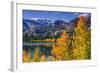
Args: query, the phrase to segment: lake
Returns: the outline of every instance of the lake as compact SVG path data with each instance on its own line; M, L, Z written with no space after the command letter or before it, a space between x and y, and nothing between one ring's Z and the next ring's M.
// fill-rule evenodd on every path
M36 46L43 45L48 45L57 44L53 42L39 42L37 43L23 43L23 46L35 46L38 45Z

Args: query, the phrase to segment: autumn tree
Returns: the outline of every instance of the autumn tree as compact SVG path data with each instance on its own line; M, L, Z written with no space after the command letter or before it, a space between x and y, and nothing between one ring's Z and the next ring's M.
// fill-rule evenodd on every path
M52 52L52 54L55 58L55 60L68 60L69 58L68 51L69 47L69 43L70 39L69 41L69 35L65 32L67 31L63 31L63 32L60 38L56 39L56 44L55 44L52 46L53 48L51 52Z
M40 61L46 61L46 58L45 53L43 53L40 59Z
M91 34L90 29L86 26L89 25L85 22L87 22L87 18L84 16L80 16L78 21L77 26L74 30L75 32L74 37L73 35L74 42L71 43L74 44L73 51L73 55L72 53L73 59L79 60L82 59L90 59L91 55L90 52L91 54Z
M38 62L40 61L40 56L39 58L40 54L39 55L40 51L39 47L38 47L34 49L36 50L35 51L33 61Z
M23 49L22 54L23 62L30 62L30 53L24 50Z

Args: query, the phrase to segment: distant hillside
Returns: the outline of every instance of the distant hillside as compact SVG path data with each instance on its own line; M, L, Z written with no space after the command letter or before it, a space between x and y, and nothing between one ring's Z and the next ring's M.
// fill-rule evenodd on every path
M38 39L51 38L56 38L60 35L62 34L63 30L66 30L66 32L71 33L75 32L74 31L74 29L77 25L76 26L77 22L81 16L85 18L86 19L86 23L87 25L86 26L90 29L91 20L91 16L89 15L84 15L86 14L78 16L69 22L65 22L68 20L65 21L61 20L57 20L53 22L51 20L47 19L36 19L38 20L32 19L23 19L23 36L25 40L28 36L29 39L36 39L40 38Z

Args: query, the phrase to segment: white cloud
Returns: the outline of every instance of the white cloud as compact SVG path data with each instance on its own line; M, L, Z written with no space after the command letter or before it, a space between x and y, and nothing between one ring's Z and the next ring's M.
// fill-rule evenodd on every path
M78 17L82 16L87 17L89 17L89 14L83 13L85 14L80 14Z
M30 20L38 20L40 18L30 18Z

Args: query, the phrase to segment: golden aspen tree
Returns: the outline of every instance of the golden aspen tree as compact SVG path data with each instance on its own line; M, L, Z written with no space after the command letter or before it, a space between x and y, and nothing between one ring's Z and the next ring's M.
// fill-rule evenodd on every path
M45 54L43 54L40 59L40 61L46 61L46 57Z
M35 48L35 51L33 61L35 62L39 62L40 60L40 56L39 58L40 54L39 55L40 51L39 48Z
M23 59L23 62L29 62L30 60L30 53L25 51L24 49L23 51L23 56L22 54Z
M84 59L89 59L91 54L90 55L91 51L90 53L91 49L91 34L90 29L89 31L87 25L89 24L86 24L87 20L86 22L86 17L84 16L80 16L78 21L77 26L74 30L75 31L75 35L73 36L75 47L73 49L73 55L72 53L73 59L79 60Z
M65 32L67 31L63 31L62 35L61 36L61 37L56 40L56 44L53 45L52 47L53 47L52 51L52 55L57 59L55 60L68 60L69 58L68 54L69 44L69 35Z

